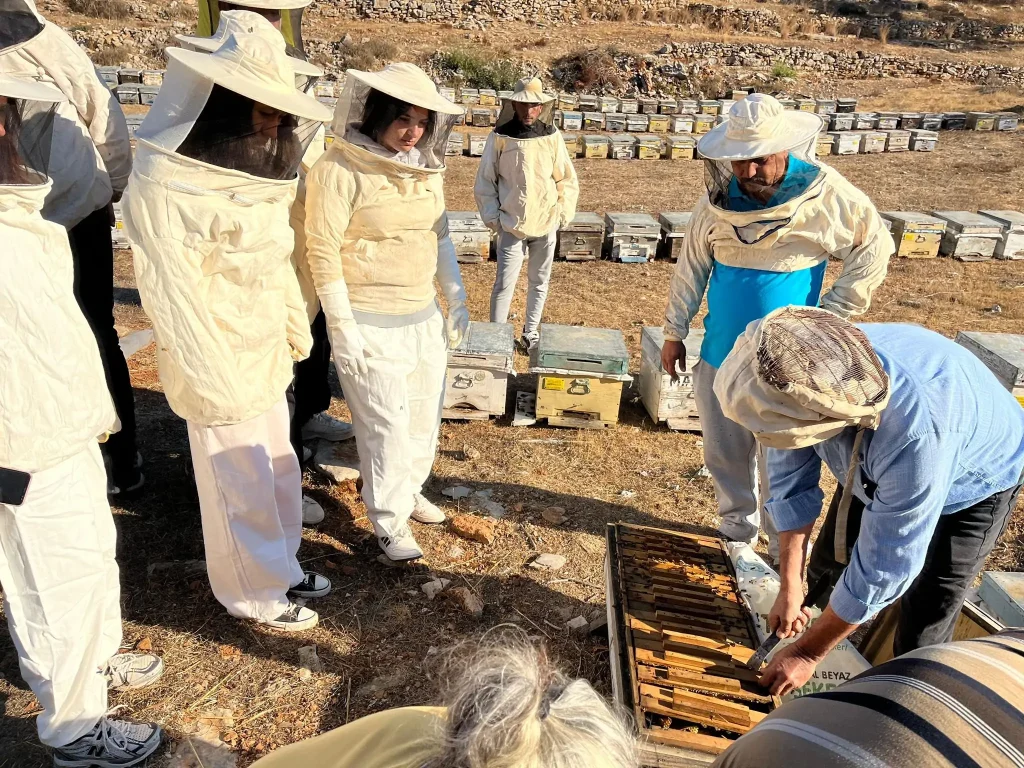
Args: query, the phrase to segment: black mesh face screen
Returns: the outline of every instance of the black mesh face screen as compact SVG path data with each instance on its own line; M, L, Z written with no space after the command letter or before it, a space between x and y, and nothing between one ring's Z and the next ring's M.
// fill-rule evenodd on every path
M0 123L4 128L4 136L0 138L0 185L31 185L44 183L48 175L54 117L56 110L56 103L9 99L0 96Z

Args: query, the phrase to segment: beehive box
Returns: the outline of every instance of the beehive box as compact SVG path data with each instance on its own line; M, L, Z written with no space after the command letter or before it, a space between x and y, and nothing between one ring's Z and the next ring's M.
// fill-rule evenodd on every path
M884 212L880 215L892 222L891 230L896 246L896 255L909 258L933 258L938 256L939 248L945 229L945 222L935 217L917 212L897 211L895 212Z
M579 94L578 99L578 109L583 112L592 111L599 111L600 107L600 100L596 95L590 94Z
M559 231L556 254L561 258L567 261L588 261L595 260L600 256L603 247L605 226L604 221L599 215L591 212L577 212L572 221Z
M649 124L649 116L645 114L630 114L626 116L626 130L630 132L636 133L647 132Z
M984 571L977 595L992 612L997 620L1007 627L1024 627L1024 574L1016 572Z
M1000 131L1017 131L1020 117L1015 113L1011 112L1001 112L994 115L995 120L993 130Z
M902 130L909 130L921 128L921 124L923 119L923 113L915 112L904 112L906 113L901 113L898 128Z
M863 154L881 153L885 151L886 141L886 135L878 131L864 131L861 135L859 152Z
M872 113L854 113L853 130L876 130L878 126L878 116Z
M601 96L599 100L599 111L603 113L613 113L619 111L619 99L613 96Z
M779 98L778 100L780 104L784 110L796 110L796 100L788 98Z
M909 151L910 132L903 130L889 130L884 132L886 136L886 151L889 152Z
M714 115L702 113L694 116L693 134L700 135L705 134L711 130L715 123Z
M659 223L661 228L662 238L660 249L660 256L676 261L681 253L692 214L688 212L662 212L659 216Z
M488 127L490 124L490 110L486 108L475 108L470 111L471 119L471 125L475 127Z
M678 100L672 98L662 98L659 102L659 113L666 115L677 115L680 111Z
M601 159L608 158L611 144L609 137L597 135L587 135L583 137L583 157L591 159Z
M939 254L963 261L986 261L993 257L995 249L1001 238L1002 228L997 222L980 214L966 211L931 211L933 215L947 223L940 245Z
M742 89L731 89L729 92L729 98L735 101L741 100L742 99L749 95L749 91Z
M836 99L836 113L849 114L856 112L858 101L856 98L845 97Z
M531 373L537 373L536 417L548 419L549 425L594 428L605 428L614 425L618 420L623 382L629 380L628 367L629 356L621 330L599 329L560 325L542 324L539 330L539 339L531 351Z
M562 110L555 109L552 114L551 122L554 127L561 129L563 125L563 114Z
M486 144L487 134L479 133L471 133L469 136L469 156L474 157L482 157Z
M445 151L445 156L457 156L463 154L465 147L465 133L458 131L452 131L447 140Z
M120 84L119 75L119 68L115 66L105 66L101 67L97 67L97 73L102 81L111 89L113 89Z
M565 145L570 157L575 158L579 156L582 150L582 143L581 138L579 135L571 133L563 133L562 135Z
M626 132L627 120L626 115L620 114L609 114L605 116L605 129L609 132Z
M958 112L949 112L943 113L942 122L942 130L964 130L966 127L966 113Z
M605 126L605 114L601 112L583 112L583 127L587 130L604 130Z
M139 87L139 105L152 106L158 97L160 90L160 86L151 86L143 85Z
M701 431L693 388L693 370L700 358L700 350L703 339L703 331L692 331L684 342L687 351L685 372L681 372L676 382L664 371L661 361L661 352L664 342L664 335L661 327L649 326L642 329L641 364L638 382L641 399L652 420L657 424L664 423L672 430L683 431Z
M696 140L691 136L667 136L667 157L672 160L689 159L693 159L696 145Z
M575 94L566 92L560 92L557 101L557 107L564 111L573 111L578 107L579 101L578 97Z
M661 159L662 153L662 146L660 137L649 134L642 134L636 137L636 157L640 160L657 160Z
M722 117L723 118L728 117L730 111L733 105L736 103L735 100L729 99L721 99L718 117Z
M611 137L610 142L609 157L612 159L623 160L634 159L636 156L637 142L636 137L629 134L617 134Z
M826 115L835 113L838 105L834 99L815 99L815 112L820 115Z
M969 350L989 368L1004 387L1024 406L1024 336L1012 334L973 332L962 331L957 334L955 341Z
M912 151L934 151L938 141L938 134L936 131L921 129L914 129L910 131L909 149Z
M499 104L500 105L511 98L515 93L511 90L498 90L497 93Z
M611 260L629 263L642 263L653 259L656 255L661 232L659 223L648 214L634 213L609 212L605 214L606 234L606 254Z
M817 107L815 99L799 98L794 100L797 111L815 112Z
M943 115L942 113L925 113L922 118L920 128L924 130L933 131L937 131L942 129Z
M119 103L127 105L137 105L141 103L140 85L135 84L123 84L117 86L114 90Z
M672 116L670 126L670 132L676 134L685 133L689 134L694 132L694 116L689 114L681 114Z
M312 95L317 98L335 98L337 94L336 93L335 82L328 80L318 80L314 85L312 91Z
M830 130L835 131L848 131L853 130L855 118L852 114L833 114L828 116L828 122Z
M140 78L141 85L158 87L162 86L164 78L164 70L142 70Z
M462 126L466 125L466 118L467 114L465 110L454 116L454 124L457 126Z
M581 130L583 126L583 113L576 111L567 111L563 113L563 126L564 130Z
M460 91L460 100L463 105L478 105L480 102L480 94L479 89L471 88L462 88Z
M968 112L966 118L966 126L968 130L983 131L989 131L994 129L995 123L995 117L993 114L984 112Z
M452 103L456 103L456 89L453 87L441 87L437 90L441 96Z
M615 702L632 712L640 733L641 765L662 768L689 768L712 765L716 756L782 704L757 684L758 675L744 666L759 645L756 628L739 590L734 567L721 539L614 522L608 526L605 576L612 691Z
M455 248L457 259L460 263L480 263L488 260L490 256L491 233L482 220L478 212L474 211L464 212L452 212L447 212L450 238Z
M833 137L829 134L818 134L815 146L815 153L818 157L831 154L833 149Z
M497 94L495 90L491 89L480 89L479 94L479 104L482 106L496 106L498 103Z
M129 84L142 85L142 69L125 68L119 70L119 84Z
M721 102L718 100L711 99L709 100L698 100L698 109L701 114L716 116L721 113Z
M121 202L114 202L112 205L114 216L114 224L111 229L111 233L113 248L117 250L126 250L130 248L130 244L124 227L123 218L123 211Z
M636 100L638 104L638 112L645 114L658 114L658 99L650 97L641 97Z
M899 129L900 113L882 112L878 114L878 129L886 131Z
M445 392L442 416L451 419L488 419L492 416L501 416L505 414L508 380L513 371L514 343L514 331L510 324L471 322L459 347L449 350Z
M1000 259L1024 259L1024 213L1010 210L984 210L978 212L999 224L1001 228L1001 235L994 252L994 257Z
M134 141L141 125L145 118L144 115L133 114L131 115L125 115L126 124L130 140Z
M668 115L652 114L654 115L649 115L648 130L653 133L668 133L672 123L672 118Z
M695 115L699 113L699 109L698 102L693 99L683 99L679 101L679 112L685 114Z
M827 134L832 140L832 154L839 155L857 154L859 150L861 137L859 133L851 132L830 132Z

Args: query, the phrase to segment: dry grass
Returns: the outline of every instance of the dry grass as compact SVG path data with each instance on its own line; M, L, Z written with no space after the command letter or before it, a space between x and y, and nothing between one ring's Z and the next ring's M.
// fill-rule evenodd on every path
M378 37L364 42L355 43L340 48L336 58L336 64L344 69L353 69L374 71L393 61L398 57L400 52L398 46L389 40Z
M877 33L878 41L883 45L888 45L889 37L892 25L884 23L879 26Z
M107 47L98 50L90 55L92 62L97 66L117 66L128 62L135 51L123 45Z
M66 0L66 4L71 13L76 13L94 18L114 20L122 20L130 17L130 8L126 0Z

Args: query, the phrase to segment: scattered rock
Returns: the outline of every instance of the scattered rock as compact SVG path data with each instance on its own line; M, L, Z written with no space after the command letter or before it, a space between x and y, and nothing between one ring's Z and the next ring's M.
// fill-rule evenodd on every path
M301 667L298 672L298 676L301 681L305 682L312 678L313 673L308 669L304 667Z
M450 583L450 579L438 578L421 585L420 589L427 596L429 600L433 601L437 594L443 591Z
M464 486L455 486L442 490L442 495L456 500L470 496L474 492L471 488Z
M350 34L346 33L340 42L342 46L346 47L350 47L354 44L354 40Z
M457 587L447 590L444 594L454 601L464 612L477 618L483 616L484 606L483 602L467 587Z
M587 630L588 634L607 634L607 615L601 615L590 621Z
M561 525L567 521L567 517L564 508L557 506L550 506L542 510L541 515L543 519L552 525Z
M557 610L556 613L559 617L562 622L567 622L571 618L572 618L575 611L573 607L564 607Z
M145 637L136 642L134 649L142 653L151 653L153 650L153 644L151 638Z
M319 673L324 671L323 664L318 655L316 645L302 646L297 649L300 667L308 670L312 673Z
M496 534L495 521L468 515L455 515L451 520L451 528L457 534L467 539L488 545L494 542Z
M480 499L488 499L492 497L493 493L493 489L482 489L474 492L473 496Z
M577 540L577 544L586 552L593 555L600 555L604 553L605 549L605 541L595 536L585 535L581 535Z
M712 476L709 470L706 465L700 468L696 474L698 477L707 478L711 478Z
M461 546L455 545L448 550L447 554L449 558L454 559L460 559L465 556L465 550Z
M474 460L479 459L481 455L480 451L468 445L463 445L463 456L465 460L473 461Z
M624 489L619 492L619 497L624 498L631 498L636 496L636 491Z
M388 691L404 685L406 681L408 672L402 670L398 670L387 675L383 675L374 679L370 682L359 687L355 692L355 697L360 697L371 696L376 697Z
M502 505L487 499L485 499L478 502L478 507L490 517L496 519L501 519L505 517L506 511Z
M580 634L585 633L589 626L589 622L585 616L578 616L566 622L566 628L572 632Z
M1002 307L998 304L994 304L994 305L984 310L986 313L995 314L1002 314Z
M312 465L315 470L324 475L327 479L336 484L340 484L349 481L356 481L360 478L359 461L355 440L350 440L338 443L321 440L315 453Z
M532 568L539 570L546 570L557 571L566 565L566 558L562 555L547 553L538 555L529 565Z

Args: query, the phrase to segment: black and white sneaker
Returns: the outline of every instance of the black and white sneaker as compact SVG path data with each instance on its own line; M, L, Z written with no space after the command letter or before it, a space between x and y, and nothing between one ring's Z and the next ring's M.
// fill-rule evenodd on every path
M331 581L326 577L314 572L304 572L305 578L302 582L290 588L287 593L288 598L317 598L325 596L330 593L332 586Z
M400 562L422 558L423 553L408 526L404 526L392 536L388 535L378 537L378 544L388 558L395 562Z
M160 746L162 735L160 727L154 723L145 723L111 719L103 717L92 730L72 743L54 750L53 763L58 768L119 768L139 765L152 755Z
M260 622L264 625L287 632L303 631L317 626L319 619L317 612L293 602L288 607L280 616L273 620Z

